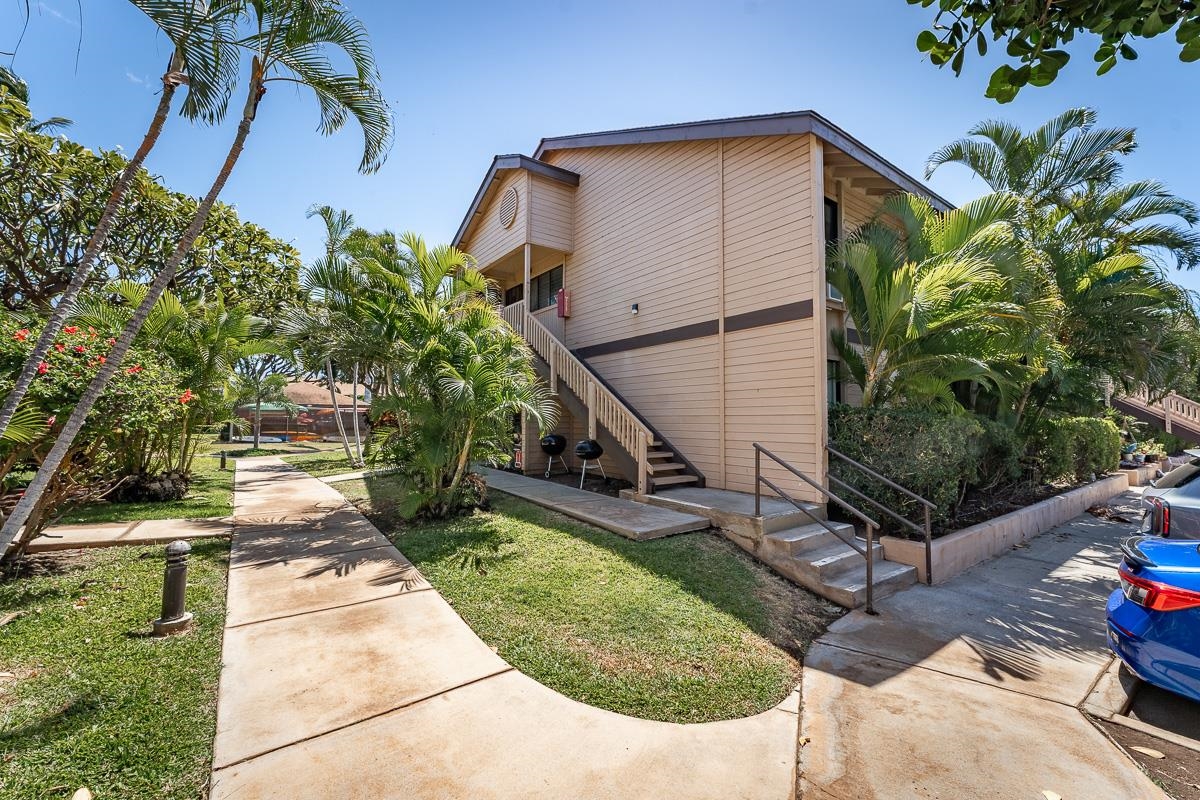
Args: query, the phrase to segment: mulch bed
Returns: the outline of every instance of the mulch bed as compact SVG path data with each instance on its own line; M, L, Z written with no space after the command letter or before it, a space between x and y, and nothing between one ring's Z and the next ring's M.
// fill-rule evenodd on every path
M600 476L600 471L589 468L582 490L613 497L619 497L620 491L634 487L631 482L617 477L604 478ZM580 488L580 476L578 470L573 469L571 473L564 473L560 471L553 472L548 480L541 472L525 475L539 480L545 480L574 488Z

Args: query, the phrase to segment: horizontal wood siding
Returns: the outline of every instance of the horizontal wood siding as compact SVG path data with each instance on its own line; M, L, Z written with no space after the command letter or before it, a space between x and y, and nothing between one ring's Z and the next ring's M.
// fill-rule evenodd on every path
M485 269L495 261L525 243L528 209L527 172L516 169L501 180L489 203L483 206L482 218L475 223L475 228L463 243L462 249L476 258L480 267ZM508 228L502 227L499 215L500 200L508 189L516 187L518 195L518 207L515 222Z
M572 349L672 328L717 316L719 303L717 295L719 246L717 143L710 141L638 146L591 148L551 153L547 160L581 175L575 194L574 249L569 260L569 282L573 297L573 315L567 328L568 342ZM630 314L633 303L639 304L639 315Z
M531 180L530 213L530 241L535 244L544 246L562 252L570 252L573 248L574 204L575 187L534 175Z
M720 474L719 431L718 339L714 335L704 338L594 357L587 362L622 394L624 398L707 476Z

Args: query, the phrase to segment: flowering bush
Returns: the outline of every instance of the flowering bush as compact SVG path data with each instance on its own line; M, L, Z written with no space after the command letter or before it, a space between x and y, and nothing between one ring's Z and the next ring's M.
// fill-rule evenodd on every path
M117 478L161 469L181 430L191 389L181 386L178 371L149 352L135 347L126 356L126 366L112 379L92 411L47 499L30 519L29 530L37 531L56 516L62 504L107 489ZM25 400L45 422L45 432L29 443L0 442L0 501L15 502L16 486L11 477L40 463L77 402L106 359L115 341L112 332L66 325L38 368ZM9 391L38 337L37 326L8 327L0 332L0 397Z

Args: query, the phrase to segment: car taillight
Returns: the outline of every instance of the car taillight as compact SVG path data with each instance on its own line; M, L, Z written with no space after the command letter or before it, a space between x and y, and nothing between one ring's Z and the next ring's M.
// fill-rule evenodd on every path
M1148 515L1149 521L1148 532L1166 537L1170 536L1170 504L1159 497L1153 497L1148 500L1151 507Z
M1118 569L1123 592L1128 599L1148 609L1159 611L1174 611L1200 607L1200 593L1178 588L1136 576L1131 573L1123 565Z

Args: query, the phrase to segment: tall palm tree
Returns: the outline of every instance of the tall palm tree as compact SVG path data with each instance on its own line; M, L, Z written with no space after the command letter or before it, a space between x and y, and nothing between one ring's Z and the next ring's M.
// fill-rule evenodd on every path
M1006 389L1020 372L1013 351L1013 337L1020 328L1023 312L1009 303L1006 271L1013 249L1011 222L1018 202L1008 194L992 194L942 215L925 199L914 195L896 195L885 200L880 212L900 222L899 229L881 221L871 222L840 243L831 253L827 280L841 292L861 339L861 350L839 331L831 338L853 381L862 388L864 406L903 402L954 408L953 382L972 379Z
M970 168L995 190L1012 192L1021 199L1014 226L1022 251L1023 268L1013 281L1015 302L1029 306L1037 304L1054 312L1038 315L1042 322L1027 344L1030 361L1045 370L1042 378L1029 385L1016 407L1019 419L1034 394L1039 408L1064 386L1082 387L1090 383L1096 396L1105 377L1127 385L1131 381L1161 381L1185 368L1195 349L1188 343L1196 324L1192 297L1163 279L1163 267L1173 264L1186 269L1200 264L1200 210L1154 181L1122 182L1122 157L1136 149L1135 131L1125 128L1101 129L1091 109L1072 109L1027 134L1005 122L984 122L930 157L927 176L944 164L956 163Z
M237 43L251 54L250 73L242 117L223 165L174 250L156 276L145 297L113 347L104 366L89 385L28 488L0 530L0 552L15 539L29 515L61 465L93 406L118 368L140 328L193 245L239 159L268 86L276 82L287 82L310 88L316 96L320 110L320 131L328 135L342 128L352 116L364 134L364 151L358 168L363 172L375 172L385 161L391 138L392 119L377 84L378 76L366 29L335 0L244 0L250 16L250 29ZM351 74L338 73L325 51L340 50L354 66Z
M276 359L269 357L250 357L239 360L232 383L232 393L238 406L253 404L253 449L260 449L261 439L262 407L266 404L279 406L289 413L294 413L299 407L291 401L285 392L289 382L289 375L280 369Z
M237 71L237 51L233 44L234 18L229 0L215 0L211 7L201 0L130 0L140 9L169 37L174 47L162 80L163 88L154 114L140 144L116 180L69 285L59 300L0 410L0 437L4 433L36 374L38 365L44 358L87 281L115 223L118 210L131 184L160 137L176 92L181 85L189 88L181 113L189 119L215 123L223 117ZM41 128L66 122L58 118L40 123Z

